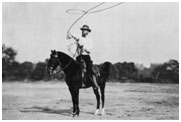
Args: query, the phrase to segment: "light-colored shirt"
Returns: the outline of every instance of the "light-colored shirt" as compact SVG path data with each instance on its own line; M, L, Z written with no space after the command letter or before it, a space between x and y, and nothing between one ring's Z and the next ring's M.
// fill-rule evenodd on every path
M90 54L92 51L92 41L88 36L84 37L81 36L77 34L71 34L78 40L77 43L81 46L83 46L82 53L79 48L79 51L78 49L76 53L78 53L75 55L79 56L77 55L80 55L80 51L82 55L90 55ZM75 44L77 49L77 46L75 42L77 41L74 39L74 43L72 43L67 46L68 48L69 53L72 55L74 55L75 53L76 48L75 50L75 46ZM74 49L74 52L71 51L73 51Z

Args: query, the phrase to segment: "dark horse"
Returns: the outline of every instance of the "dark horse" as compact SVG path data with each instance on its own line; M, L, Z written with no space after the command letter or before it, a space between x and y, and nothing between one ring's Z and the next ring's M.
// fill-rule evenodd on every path
M49 75L53 74L59 65L64 72L66 76L65 80L71 94L73 105L73 116L77 115L78 117L80 112L79 107L79 89L83 88L82 87L82 70L80 64L72 58L66 54L62 52L56 51L51 51L51 53L50 58L47 65L47 71ZM93 65L93 71L96 77L96 80L98 85L100 89L101 94L102 106L102 116L104 113L104 106L105 94L104 96L105 91L105 87L106 79L108 78L109 74L109 70L111 63L107 62L104 63L100 65ZM97 105L96 110L94 114L98 114L98 113L100 106L100 94L98 89L93 89L94 92L96 96L97 101ZM91 81L90 81L89 77L86 77L86 88L93 86Z

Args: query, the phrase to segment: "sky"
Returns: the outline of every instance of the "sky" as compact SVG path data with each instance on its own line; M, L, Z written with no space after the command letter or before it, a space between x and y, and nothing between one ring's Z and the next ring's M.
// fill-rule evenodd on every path
M89 36L90 36L93 42L93 51L91 55L93 62L97 64L102 63L105 61L109 61L113 63L120 62L134 62L149 67L150 63L162 63L167 61L170 59L174 59L179 60L179 3L173 2L152 2L148 3L138 2L127 2L111 9L96 13L86 15L71 28L70 33L81 33L80 28L85 24L89 25L92 31ZM17 52L16 60L20 62L29 61L34 62L43 61L50 57L50 53L51 49L59 50L68 54L66 43L67 45L66 35L67 31L71 25L82 14L77 14L75 15L66 13L66 10L71 9L76 9L87 10L95 6L100 3L92 2L82 3L78 2L74 3L73 2L65 3L47 3L43 2L37 3L2 3L2 44L13 47ZM115 3L108 2L93 10L98 10L117 4Z

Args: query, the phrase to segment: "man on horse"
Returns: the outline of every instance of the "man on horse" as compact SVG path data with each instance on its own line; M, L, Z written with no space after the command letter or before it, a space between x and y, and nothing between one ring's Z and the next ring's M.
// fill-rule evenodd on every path
M69 33L67 36L67 39L69 39L73 38L77 43L77 50L76 50L78 55L76 59L80 62L82 60L84 60L86 65L86 71L92 82L93 86L93 88L96 88L94 89L98 88L98 84L97 86L95 75L94 77L92 67L92 63L91 59L90 54L92 51L92 41L88 36L88 35L91 31L91 30L88 25L83 25L81 29L80 27L80 29L82 32L81 36L79 35ZM85 86L85 84L83 81L83 86Z

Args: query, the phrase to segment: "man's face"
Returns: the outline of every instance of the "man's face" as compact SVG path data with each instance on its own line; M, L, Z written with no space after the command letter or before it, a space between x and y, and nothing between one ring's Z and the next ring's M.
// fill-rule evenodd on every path
M82 30L82 34L83 36L87 36L89 32L88 30Z

